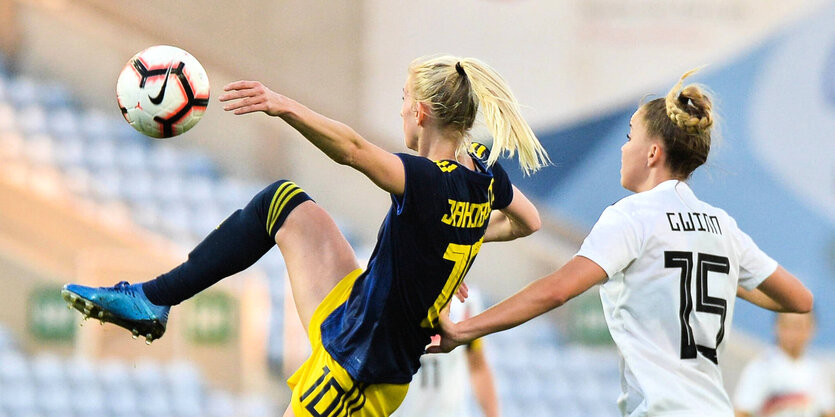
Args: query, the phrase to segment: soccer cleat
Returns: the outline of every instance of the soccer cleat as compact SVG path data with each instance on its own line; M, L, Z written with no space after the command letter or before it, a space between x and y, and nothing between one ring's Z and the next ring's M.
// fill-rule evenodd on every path
M114 286L94 288L73 284L68 284L63 287L62 296L69 306L83 313L85 320L93 316L103 322L110 322L131 331L134 339L140 334L145 335L147 345L159 338L164 334L168 317L170 306L159 306L150 302L145 295L140 284L131 285L127 282L123 281Z

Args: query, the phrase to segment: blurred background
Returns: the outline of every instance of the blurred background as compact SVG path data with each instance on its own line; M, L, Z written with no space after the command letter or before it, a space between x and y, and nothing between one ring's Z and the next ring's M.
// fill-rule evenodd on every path
M399 107L408 64L421 55L443 53L481 58L504 75L555 164L532 177L523 177L513 161L504 161L516 183L538 205L546 226L532 237L507 244L485 246L468 278L492 304L570 259L603 209L628 193L619 186L620 149L632 113L646 94L664 95L686 69L708 64L695 78L717 94L723 140L690 183L700 198L727 210L760 247L801 278L815 294L818 324L813 350L831 370L835 337L832 303L835 287L835 118L835 3L821 0L478 0L228 1L0 0L0 416L273 416L282 414L289 395L283 381L299 362L292 353L307 342L284 329L298 317L285 302L286 282L281 255L274 249L255 266L175 308L166 336L148 347L114 326L85 322L60 299L59 289L66 281L97 285L148 280L182 262L190 248L229 214L275 178L292 178L334 216L360 257L368 256L390 198L352 169L336 165L280 121L260 115L237 117L224 113L216 99L223 85L236 79L256 79L330 117L346 122L368 139L392 151L404 151ZM495 373L505 416L615 416L619 388L617 358L594 290L561 309L511 331L486 338L486 348ZM137 134L121 117L115 101L115 82L122 67L133 54L154 44L171 44L189 51L205 66L212 84L212 100L200 124L174 140L155 140ZM727 387L732 390L744 363L773 342L773 316L740 300L722 362Z

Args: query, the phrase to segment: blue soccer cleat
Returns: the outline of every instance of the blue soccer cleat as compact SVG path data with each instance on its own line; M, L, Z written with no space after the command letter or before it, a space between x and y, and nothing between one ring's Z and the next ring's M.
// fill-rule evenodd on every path
M159 338L164 334L169 312L171 306L159 306L151 303L145 295L140 284L131 285L127 282L123 281L112 287L102 287L96 288L73 284L68 284L64 286L61 293L63 298L72 307L83 313L86 319L91 317L96 318L103 322L110 322L131 331L134 338L144 334L147 345Z

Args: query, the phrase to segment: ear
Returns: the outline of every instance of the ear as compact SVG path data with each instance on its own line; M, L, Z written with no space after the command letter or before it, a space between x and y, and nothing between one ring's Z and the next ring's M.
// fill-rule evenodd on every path
M650 146L648 150L647 157L647 166L652 167L657 166L662 163L665 157L663 148L659 142L653 141Z
M427 104L419 101L416 105L415 113L417 120L417 126L423 126L423 124L429 116L429 108Z

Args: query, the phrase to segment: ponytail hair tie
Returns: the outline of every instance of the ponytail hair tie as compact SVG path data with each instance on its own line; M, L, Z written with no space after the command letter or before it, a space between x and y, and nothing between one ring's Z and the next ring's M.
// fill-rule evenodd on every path
M458 74L459 74L466 77L466 73L461 65L460 61L458 62L456 62L455 67L456 70Z

